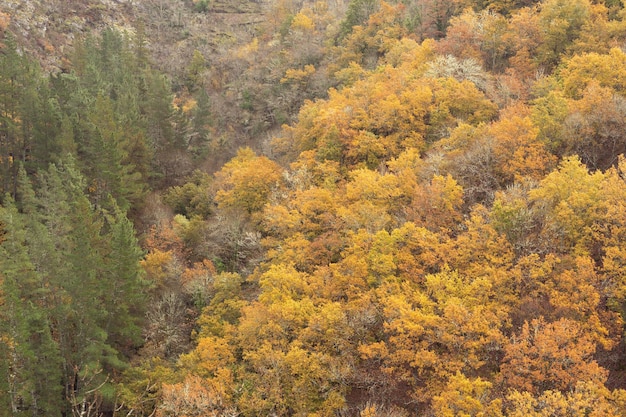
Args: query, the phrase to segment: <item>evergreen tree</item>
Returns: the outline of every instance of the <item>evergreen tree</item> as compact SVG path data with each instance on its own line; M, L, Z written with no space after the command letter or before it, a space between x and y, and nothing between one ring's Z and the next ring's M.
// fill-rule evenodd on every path
M193 116L191 124L190 150L196 157L203 157L207 156L210 139L210 127L212 122L211 117L211 106L210 99L207 93L204 89L200 89L196 95L196 107L193 111Z
M134 166L125 162L127 157L127 150L130 146L127 142L125 134L120 125L116 122L113 107L111 100L100 95L96 100L93 111L89 112L88 117L92 131L84 148L85 152L84 170L91 181L89 189L95 203L101 203L108 194L112 194L124 209L128 209L131 202L137 201L142 197L145 187L141 179L141 174L133 171Z
M86 407L96 409L111 396L111 374L125 367L126 355L140 342L141 324L145 308L144 285L139 264L142 255L131 223L109 194L98 208L90 202L86 192L87 184L71 157L39 174L39 186L34 190L23 168L18 171L18 205L8 196L6 207L0 208L0 223L3 239L0 245L0 272L3 307L0 311L0 353L3 357L1 390L7 393L7 408L14 415L27 412L33 415L56 415L82 412Z
M60 356L58 346L52 338L51 325L46 311L50 290L44 283L30 259L25 216L19 213L12 199L9 198L4 207L0 207L0 221L4 228L4 240L0 246L0 267L2 282L3 307L0 311L0 324L2 363L6 364L0 371L4 372L1 380L6 381L7 415L34 415L59 416L61 409L61 387L58 383L61 378Z
M64 154L68 152L67 146L63 143L66 137L63 122L63 116L57 99L48 85L48 81L43 79L39 81L35 92L28 97L24 107L24 120L29 122L31 126L31 138L30 161L28 161L28 171L31 172L40 169L45 169L50 163L57 162Z
M16 191L18 167L17 161L26 161L30 148L29 138L30 134L29 121L24 121L23 113L25 97L32 97L36 76L34 72L34 65L24 56L18 52L16 42L11 36L7 36L4 42L5 47L0 51L0 119L0 153L0 196L7 192L14 195Z
M354 26L365 24L372 13L376 11L379 6L379 2L375 0L350 0L346 14L344 19L341 23L340 32L340 40L351 33Z
M145 295L148 283L143 278L143 271L140 265L140 261L143 257L143 252L139 246L132 223L112 200L113 213L108 216L109 230L107 234L108 252L104 258L108 289L104 294L104 301L108 315L106 319L105 329L109 336L109 343L121 349L125 349L141 343L141 326L145 311L147 299Z

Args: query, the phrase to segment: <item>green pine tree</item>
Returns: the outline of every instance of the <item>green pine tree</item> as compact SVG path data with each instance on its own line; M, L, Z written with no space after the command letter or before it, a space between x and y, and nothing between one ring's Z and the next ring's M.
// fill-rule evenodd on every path
M61 371L61 359L58 345L52 335L52 325L46 309L49 299L51 289L47 286L31 261L29 253L28 234L25 216L19 212L12 199L8 198L4 206L0 208L0 222L3 226L4 240L0 246L0 268L2 279L1 291L3 298L3 305L0 311L0 350L4 356L1 361L6 364L0 371L6 372L2 376L2 381L6 381L6 396L8 415L60 416L62 408Z

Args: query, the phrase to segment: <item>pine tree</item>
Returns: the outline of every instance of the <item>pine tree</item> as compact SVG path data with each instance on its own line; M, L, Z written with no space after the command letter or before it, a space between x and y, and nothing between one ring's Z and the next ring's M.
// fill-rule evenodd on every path
M1 379L7 382L10 415L34 415L61 416L61 387L58 383L61 377L61 364L58 346L52 337L51 326L46 309L50 288L46 286L30 259L25 218L17 209L13 201L9 198L4 207L0 207L0 221L4 227L5 239L0 246L0 267L2 282L3 307L0 311L0 333L1 353L6 356L0 361L8 365L0 371L6 372Z
M141 321L144 316L147 301L145 295L148 283L143 278L143 271L139 263L143 256L143 252L139 246L132 223L114 202L109 203L113 206L113 213L108 218L110 231L106 234L109 245L109 250L104 259L108 290L104 294L104 302L108 315L106 320L105 329L109 336L109 343L121 349L127 349L141 342Z
M209 150L210 136L210 128L212 121L210 97L204 89L200 89L196 95L196 107L193 111L193 117L191 123L190 150L197 157L201 158L206 156Z
M0 137L4 138L0 142L0 195L9 192L14 195L17 187L17 181L18 165L15 161L25 161L30 148L29 139L29 121L24 121L23 115L24 97L31 97L34 83L33 64L18 52L16 42L10 35L4 41L5 46L0 54Z

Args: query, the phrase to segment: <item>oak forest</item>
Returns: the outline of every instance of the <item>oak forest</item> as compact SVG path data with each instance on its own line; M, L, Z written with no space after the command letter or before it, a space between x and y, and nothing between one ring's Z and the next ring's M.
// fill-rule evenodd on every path
M626 7L620 0L3 0L0 4L0 416L85 417L617 417L626 416Z

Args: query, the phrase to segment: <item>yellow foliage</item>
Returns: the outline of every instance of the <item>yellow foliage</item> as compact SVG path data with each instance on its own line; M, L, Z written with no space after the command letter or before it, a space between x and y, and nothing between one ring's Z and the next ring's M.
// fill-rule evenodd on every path
M547 391L539 396L534 396L529 392L512 391L507 397L508 404L506 415L512 417L581 417L585 416L594 417L618 417L626 414L625 391L621 390L609 391L604 385L593 382L579 382L571 392Z
M308 78L312 76L315 72L315 66L308 64L310 65L305 65L303 69L287 69L284 77L279 81L282 83L306 83Z
M262 292L259 296L259 301L266 304L280 303L284 301L293 300L297 300L310 293L307 287L307 279L306 275L297 271L293 267L285 265L272 265L267 272L263 273L259 278L259 282Z
M187 114L197 108L197 102L194 98L190 98L184 102L181 108L184 113Z
M249 148L239 149L236 156L222 167L216 175L216 184L219 188L215 198L220 208L241 211L249 215L261 211L269 199L272 189L278 185L281 179L281 168L274 162L263 156L258 156Z
M258 52L259 48L259 40L255 37L251 42L238 48L235 53L238 59L254 59L254 55Z
M564 67L559 71L559 75L562 80L563 86L563 90L567 96L574 98L580 98L582 93L589 84L593 82L598 84L603 87L608 87L618 92L622 93L626 92L626 54L620 48L612 48L608 54L601 54L593 52L575 56L566 61Z
M397 67L386 65L360 79L362 73L358 64L350 64L352 75L345 73L353 83L339 91L330 89L328 100L304 103L299 115L299 121L295 126L284 129L299 152L315 149L316 160L342 161L348 168L365 167L372 169L393 158L408 149L424 150L428 137L438 139L461 121L476 124L490 120L496 114L496 107L469 81L460 82L453 79L427 79L420 77L424 69L426 57L433 52L426 41L422 46L412 46L420 51L416 58ZM404 49L397 52L404 56Z
M228 368L236 362L232 352L232 346L229 345L224 338L208 337L203 337L199 339L198 344L192 352L182 355L179 360L180 365L186 369L204 378L215 378L219 376L223 379L225 378L232 383L232 376Z
M599 218L600 213L598 208L601 203L602 184L606 175L598 171L592 174L586 168L577 157L571 157L563 160L557 169L544 178L537 189L531 190L529 194L531 201L540 204L545 218L544 239L549 239L553 251L566 251L572 248L576 254L583 255L589 253L589 229Z
M304 32L311 32L315 30L315 24L312 18L308 16L300 10L294 17L292 21L290 26L292 30L298 30Z
M309 189L296 191L293 195L287 206L281 205L271 205L266 208L265 223L267 230L275 235L287 238L298 232L303 234L306 238L311 239L327 231L335 230L338 225L336 214L338 203L337 195L330 190L324 188L310 187Z
M168 277L168 273L167 269L173 258L172 252L155 249L146 255L145 259L140 262L142 267L146 272L146 277L158 286L160 286L164 284Z
M447 385L442 393L433 398L433 411L435 417L455 417L459 416L468 417L502 417L501 404L501 400L495 400L489 401L489 392L492 386L490 382L478 378L471 380L461 373L458 373L450 377Z

